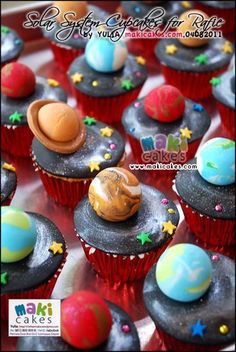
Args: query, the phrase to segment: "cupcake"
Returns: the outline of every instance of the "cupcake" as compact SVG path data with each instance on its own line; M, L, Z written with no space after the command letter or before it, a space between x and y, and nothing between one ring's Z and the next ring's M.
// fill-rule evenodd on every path
M225 22L221 28L219 29L225 33L233 33L235 29L235 1L196 1L195 3L195 7L203 11L209 15L209 17L216 16L220 18L223 18Z
M54 55L55 61L59 64L60 68L66 71L74 59L83 54L86 44L88 40L80 34L84 34L83 30L78 27L73 29L72 33L69 38L65 38L68 36L68 31L57 34L64 27L61 27L61 23L65 21L64 15L68 12L72 12L73 11L75 15L66 15L67 18L72 21L78 21L85 17L92 12L91 19L95 21L99 21L103 22L109 15L107 12L101 9L97 6L92 5L88 5L86 1L57 1L52 5L58 9L53 9L53 14L57 14L53 29L48 31L43 27L43 35L48 39L49 43Z
M153 164L157 163L168 164L172 163L172 170L160 170L160 172L170 172L172 173L176 171L174 164L181 164L194 157L202 138L210 126L210 119L208 114L202 105L185 98L179 90L173 86L168 85L164 85L151 90L146 97L137 100L128 107L123 113L122 122L127 135L136 161L140 163Z
M17 183L16 172L15 168L13 165L6 162L1 158L1 206L5 206L10 204L15 192L16 187Z
M148 14L148 13L153 12L152 16L160 14L160 10L154 8L162 8L165 12L162 18L162 24L158 27L162 32L168 20L175 15L179 16L185 11L192 8L192 1L121 1L121 6L122 12L126 18L128 17L144 19ZM151 32L149 38L137 38L133 32L138 31L138 28L132 28L128 38L130 38L127 43L127 46L130 52L139 55L144 55L146 59L150 59L150 55L153 55L154 46L155 46L159 38L152 39ZM146 29L145 32L150 33Z
M212 85L212 93L216 101L217 105L220 115L221 119L221 123L223 127L223 132L225 137L233 139L235 138L235 73L232 71L228 71L221 76L217 77L213 77L210 81Z
M183 38L181 37L177 39L173 38L160 40L155 49L156 56L160 62L162 72L167 83L175 86L187 97L194 100L198 100L206 98L211 95L212 91L209 81L213 76L217 76L226 71L234 51L232 44L223 38L204 39L196 38ZM193 15L189 17L187 16L192 12L190 11L181 15L179 19L185 21L177 28L177 34L195 31L197 30L192 24L196 16ZM204 18L209 18L206 14L200 11L194 10L194 13L204 16Z
M2 150L15 156L25 157L30 156L30 149L33 137L33 135L28 127L26 114L27 109L31 102L37 99L45 99L45 98L64 101L68 100L64 91L60 86L59 82L53 79L48 79L40 77L35 77L35 75L30 68L20 63L15 62L4 66L1 72L1 128Z
M182 351L216 351L221 350L235 341L235 266L234 261L223 255L214 252L204 251L199 247L192 244L181 243L173 246L167 249L160 258L158 262L150 270L145 280L143 292L145 305L156 326L159 335L164 343L167 350Z
M147 77L147 71L145 63L145 59L139 56L135 57L128 54L125 43L121 40L117 42L113 42L107 39L95 37L90 40L86 46L85 54L76 59L70 67L68 73L72 84L75 97L82 115L88 115L95 116L97 119L110 124L120 121L123 111L131 102L137 98Z
M118 132L110 127L98 121L93 117L89 116L79 119L77 111L73 109L65 103L58 102L51 100L37 100L29 106L27 114L29 126L35 136L32 145L32 154L35 170L39 172L39 175L48 194L60 204L73 208L83 196L87 193L89 185L92 180L99 171L111 166L123 165L124 161L125 144L122 138Z
M100 172L93 180L89 188L88 196L78 203L74 213L75 230L88 260L94 268L103 278L112 282L122 282L131 281L142 278L146 275L151 266L165 249L170 242L173 236L179 220L179 216L178 211L174 203L158 190L152 187L142 184L140 185L136 177L128 171L122 168L109 168Z
M205 248L225 253L227 253L227 248L231 247L235 245L235 142L225 138L215 138L206 142L200 149L197 154L197 158L190 161L188 165L192 165L192 169L179 171L176 176L175 183L175 187L185 216L185 220L196 237Z
M104 301L100 296L95 293L87 291L77 291L62 301L61 306L61 337L46 336L20 337L17 343L16 351L83 351L87 350L96 351L140 351L140 346L139 337L135 326L129 316L120 308L114 304L108 301Z
M22 40L17 33L13 30L6 26L1 26L1 67L5 66L4 65L13 61L16 61L23 49L24 48L24 44Z
M42 215L30 212L24 212L23 210L10 206L5 206L1 208L1 315L3 319L8 319L8 299L46 299L50 297L66 258L66 251L65 242L58 228L48 219Z

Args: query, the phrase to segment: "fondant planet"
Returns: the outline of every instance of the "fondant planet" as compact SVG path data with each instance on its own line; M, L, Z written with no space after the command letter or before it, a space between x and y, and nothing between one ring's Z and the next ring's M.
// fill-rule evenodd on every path
M1 262L5 263L9 263L16 262L24 258L30 254L35 246L37 235L35 222L33 220L28 214L21 210L12 206L5 206L1 208Z
M156 277L157 283L161 291L168 297L174 300L182 302L190 302L198 299L206 292L210 285L212 276L212 264L206 252L199 247L193 244L182 243L173 246L169 248L162 254L157 263L156 268Z

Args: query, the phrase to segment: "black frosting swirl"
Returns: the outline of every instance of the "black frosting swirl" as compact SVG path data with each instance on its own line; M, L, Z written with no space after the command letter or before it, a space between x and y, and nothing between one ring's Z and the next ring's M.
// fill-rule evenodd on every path
M2 167L5 161L6 160L1 159L1 204L4 203L15 189L16 187L16 173L12 171L5 169Z
M18 57L19 55L22 51L24 47L24 45L23 41L19 36L16 31L13 30L9 28L10 31L8 33L2 32L1 33L1 64L5 64Z
M220 102L226 106L234 110L235 110L235 74L232 69L232 71L227 72L220 76L220 80L221 80L220 84L213 86L212 91L212 93L216 100Z
M207 6L218 9L234 9L235 7L235 1L224 1L226 0L222 1L223 0L219 1L197 1L200 3L206 6Z

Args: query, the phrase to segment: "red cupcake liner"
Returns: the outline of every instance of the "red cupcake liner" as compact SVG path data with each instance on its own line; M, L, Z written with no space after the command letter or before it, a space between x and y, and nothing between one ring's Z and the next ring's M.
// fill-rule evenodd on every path
M223 127L223 133L224 137L235 140L235 110L232 109L219 102L217 102L217 106L220 113L221 121L221 123Z
M158 259L167 247L170 242L170 240L165 243L162 247L155 250L151 250L150 252L137 255L133 255L127 256L110 254L94 248L92 247L80 238L79 234L77 234L81 242L83 249L88 260L94 268L96 272L106 280L113 283L120 283L129 281L133 281L145 277L148 272L153 264L157 262Z
M155 56L154 51L154 49L159 40L158 38L154 39L144 39L146 38L140 39L132 39L131 37L131 39L127 41L127 48L129 53L139 56L140 55L147 59L150 59L150 56Z
M67 253L68 252L65 252L63 261L62 262L60 266L57 270L55 274L45 283L34 289L30 290L13 293L5 294L1 294L1 319L6 320L8 320L8 300L11 299L47 299L51 297L54 288L58 278L61 272L66 261Z
M77 101L77 106L80 112L81 116L85 116L87 115L95 117L98 120L111 125L112 124L120 121L123 113L124 109L134 101L138 96L143 86L140 86L123 94L112 97L95 97L89 96L81 92L73 87L73 92L75 97Z
M220 69L215 71L199 73L193 72L187 72L179 70L176 70L161 63L160 66L162 72L165 78L166 83L174 86L180 90L184 96L195 101L199 100L204 99L212 95L212 87L210 83L211 78L221 75L225 71L227 70L228 65L227 65Z
M49 42L50 46L53 52L55 60L60 67L63 71L67 71L72 62L78 57L84 53L84 48L75 49L68 46L50 41Z
M1 125L1 144L2 150L15 156L20 157L30 157L30 152L33 136L33 134L29 128L28 125L23 125L15 127L15 126L9 128L5 125Z
M224 253L229 247L234 247L235 243L235 220L217 219L201 214L194 210L190 207L178 196L185 218L186 222L189 226L190 230L194 233L195 237L200 240L204 248L218 252Z
M218 29L223 32L224 34L227 33L233 33L235 29L235 8L226 9L216 8L203 4L198 1L196 1L195 8L201 10L206 13L209 17L216 15L217 17L222 18L226 21L225 22L221 28ZM216 30L218 30L217 29L213 29Z

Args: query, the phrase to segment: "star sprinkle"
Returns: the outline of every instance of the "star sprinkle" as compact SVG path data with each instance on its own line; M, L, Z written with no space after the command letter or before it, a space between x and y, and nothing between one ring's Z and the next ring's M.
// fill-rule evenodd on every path
M195 56L194 60L199 64L207 64L208 62L208 57L204 54L200 54L196 56Z
M93 87L97 87L99 84L100 83L96 80L94 80L93 82L92 80L92 85Z
M101 130L100 131L101 136L106 137L111 137L113 133L113 129L108 127L108 126L104 128L99 129Z
M199 112L205 111L204 110L204 109L202 105L200 104L195 103L193 106L193 110Z
M223 48L223 52L226 53L232 53L233 51L232 45L231 45L230 41L225 41Z
M8 273L7 272L3 272L2 274L1 272L1 285L6 285L8 281Z
M99 171L100 169L100 163L95 161L90 161L89 164L90 172L93 172L95 170Z
M129 90L133 88L134 86L132 82L130 81L132 80L124 79L126 80L122 80L121 84L121 88L122 88L128 91Z
M146 243L152 243L152 241L149 237L151 234L148 232L143 232L139 233L136 237L136 239L140 241L142 246L143 245Z
M63 244L62 243L58 243L54 241L53 241L52 245L49 248L49 250L53 252L53 255L58 254L56 253L62 254L63 252L63 247L62 249Z
M141 65L145 65L146 64L146 60L141 56L136 56L135 60L136 58L136 63Z
M9 116L9 120L13 123L17 122L21 122L22 118L23 118L23 114L19 113L17 111L15 112Z
M190 130L186 127L184 129L180 129L181 135L181 137L186 137L184 138L190 139L192 134L192 131Z
M181 1L181 4L183 8L188 9L192 7L190 2L188 1Z
M173 44L171 45L166 45L165 49L165 53L169 55L171 55L175 54L178 50L177 46Z
M3 169L7 169L6 170L15 172L16 171L15 167L12 166L14 165L9 164L5 162L4 162L2 166Z
M1 26L1 33L5 33L6 34L10 33L10 29L6 26Z
M219 77L212 77L212 78L209 82L211 85L215 87L216 86L220 84L221 82L221 78Z
M172 235L174 231L176 228L177 227L173 224L171 223L173 222L169 221L167 222L163 222L163 227L162 232L167 233L171 235Z
M112 159L112 155L109 153L105 153L104 155L104 159L107 160L111 160Z
M172 214L176 214L176 211L174 209L170 208L166 210L169 212L167 213Z
M191 326L192 336L198 336L203 337L204 333L205 328L206 330L207 325L202 325L200 321L201 320L197 320L197 322L193 325Z
M48 79L47 81L49 86L54 87L58 87L60 85L59 82L53 79Z
M84 124L87 125L92 126L90 125L95 125L96 123L96 119L94 117L86 116L83 120Z
M74 84L75 83L79 83L83 80L84 76L84 75L77 72L71 76L71 78Z

